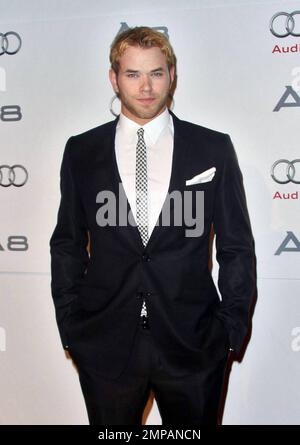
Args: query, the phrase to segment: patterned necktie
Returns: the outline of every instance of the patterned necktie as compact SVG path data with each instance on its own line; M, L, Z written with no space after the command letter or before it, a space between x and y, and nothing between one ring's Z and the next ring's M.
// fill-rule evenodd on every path
M148 239L148 200L147 167L147 152L145 143L144 138L144 128L139 128L137 132L138 140L136 150L136 212L137 226L139 230L142 240L144 246L146 246ZM147 309L144 299L143 304L141 312L142 322L143 327L147 327L148 323Z
M148 195L147 172L147 152L145 143L144 138L144 130L145 129L141 128L137 131L138 139L136 150L136 212L137 224L142 240L144 247L147 243L148 239Z

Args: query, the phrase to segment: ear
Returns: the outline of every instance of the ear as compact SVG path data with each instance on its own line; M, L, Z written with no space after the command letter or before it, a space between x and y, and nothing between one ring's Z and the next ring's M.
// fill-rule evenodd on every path
M170 88L174 80L175 74L175 67L174 65L172 66L171 67L169 71L170 77Z
M117 76L116 72L111 68L109 70L109 78L113 89L115 93L118 93L118 89Z

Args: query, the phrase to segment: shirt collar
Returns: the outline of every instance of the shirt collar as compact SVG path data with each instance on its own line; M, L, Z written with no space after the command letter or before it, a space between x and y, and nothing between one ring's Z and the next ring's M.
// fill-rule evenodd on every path
M121 112L120 115L117 128L119 128L124 136L130 140L137 137L137 130L140 128L144 128L145 140L147 146L147 140L150 140L152 144L155 144L163 130L169 125L171 125L171 116L167 108L161 113L161 114L150 121L146 124L142 126L127 117Z

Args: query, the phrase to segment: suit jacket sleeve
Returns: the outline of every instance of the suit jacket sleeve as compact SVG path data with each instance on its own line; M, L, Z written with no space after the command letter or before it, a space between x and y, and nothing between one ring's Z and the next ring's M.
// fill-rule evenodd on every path
M226 134L226 141L224 148L223 168L220 177L216 196L214 216L214 229L216 236L216 256L219 266L218 286L222 297L222 302L217 315L224 323L229 335L230 347L239 353L248 329L251 300L255 293L256 284L254 243L247 208L242 176L230 137Z
M68 348L66 336L64 330L64 321L68 313L71 304L78 295L78 285L85 272L89 257L87 252L88 236L87 226L83 209L77 189L71 164L70 153L72 145L72 136L67 142L64 152L61 166L60 179L61 199L57 219L57 223L50 241L51 267L51 288L56 314L56 318L63 347Z

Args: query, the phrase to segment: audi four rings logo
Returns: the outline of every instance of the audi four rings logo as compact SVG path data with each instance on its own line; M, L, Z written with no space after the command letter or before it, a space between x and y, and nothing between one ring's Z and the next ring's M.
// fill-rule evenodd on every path
M281 12L274 14L270 21L270 30L273 35L277 37L282 38L286 37L290 35L295 37L299 37L300 35L300 26L296 31L296 19L295 17L300 15L300 10L298 10L291 13ZM276 28L276 21L278 24L278 18L280 17L284 17L286 18L282 28L281 27L280 33L279 31L274 29L274 25ZM297 18L298 22L299 24L300 22L300 17Z
M295 184L300 184L300 178L298 179L295 178L296 174L296 169L295 164L300 163L300 159L296 159L292 161L291 161L284 159L280 159L273 164L271 170L271 176L274 181L280 184L286 184L290 182L294 183ZM284 177L279 177L278 172L276 173L276 167L281 165L286 165L286 167Z
M20 49L22 45L22 41L20 35L17 33L13 31L8 31L10 32L2 33L0 31L0 56L5 55L3 54L13 55L17 53Z
M6 165L0 165L0 186L4 187L8 187L12 185L16 187L19 187L24 186L28 179L28 173L25 167L21 165L17 164L16 164L12 166Z

